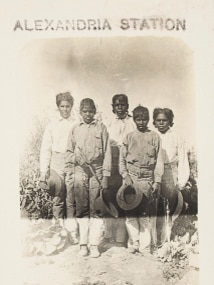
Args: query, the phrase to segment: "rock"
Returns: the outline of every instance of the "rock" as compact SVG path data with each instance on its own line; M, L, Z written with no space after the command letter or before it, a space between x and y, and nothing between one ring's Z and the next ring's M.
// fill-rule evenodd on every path
M176 283L176 285L199 285L199 272L195 270L193 270L189 271L186 275L185 274L183 278Z
M157 253L159 258L164 258L164 259L169 257L171 254L171 244L168 242L167 242L160 248L159 248Z
M67 235L67 231L64 229L63 228L60 232L60 233L62 237L66 237Z
M58 246L59 245L61 241L61 237L57 234L55 234L52 238L51 237L49 242L51 245Z
M116 281L111 284L114 285L134 285L128 281L118 280L116 280Z
M63 238L57 246L57 250L59 251L63 249L65 245L66 242L65 239L64 240Z

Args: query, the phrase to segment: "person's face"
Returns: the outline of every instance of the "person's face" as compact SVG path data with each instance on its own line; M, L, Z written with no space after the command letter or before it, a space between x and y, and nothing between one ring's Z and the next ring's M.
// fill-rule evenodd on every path
M58 107L61 117L65 118L65 119L69 117L71 113L72 107L70 103L71 102L65 101L61 101Z
M155 127L162 133L164 133L168 130L170 126L169 121L165 114L161 113L159 113L154 122L155 123Z
M121 100L119 100L117 99L113 105L113 109L116 114L118 117L119 118L123 118L125 117L128 110L128 106L125 101Z
M139 131L144 132L147 128L147 126L149 121L148 117L143 114L140 116L136 117L134 121L135 121L137 128Z
M82 117L84 122L87 124L91 123L93 121L95 114L96 113L94 109L89 106L84 106L80 112L80 113Z

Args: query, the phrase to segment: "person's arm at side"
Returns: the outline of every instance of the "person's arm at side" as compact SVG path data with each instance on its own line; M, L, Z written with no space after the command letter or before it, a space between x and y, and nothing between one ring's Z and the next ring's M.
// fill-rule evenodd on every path
M178 187L181 191L184 188L189 178L190 174L190 170L189 163L188 159L187 150L184 140L183 140L180 138L178 138Z
M158 134L156 134L155 143L156 152L156 156L157 158L155 167L154 172L154 179L153 188L154 192L156 192L160 190L160 188L163 172L164 174L164 163L163 159L162 154L161 140Z
M46 181L48 178L50 174L50 164L52 153L52 147L53 141L51 129L51 124L49 124L46 128L43 135L40 153L40 181Z
M66 173L70 173L74 170L73 169L75 162L75 153L74 155L75 144L74 140L73 129L71 129L71 130L68 137L67 146L65 154L65 171Z
M127 135L124 140L121 147L120 148L119 166L119 170L121 175L123 178L125 184L128 185L132 185L133 183L133 182L128 172L126 159L128 151L128 135Z
M105 125L102 125L102 136L104 160L103 161L103 182L102 180L103 187L105 190L108 186L108 177L110 177L111 173L112 164L112 160L111 149L109 135L107 131L107 129Z

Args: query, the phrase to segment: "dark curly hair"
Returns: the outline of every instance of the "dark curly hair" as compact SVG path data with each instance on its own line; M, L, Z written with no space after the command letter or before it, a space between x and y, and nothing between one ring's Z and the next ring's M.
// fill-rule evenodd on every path
M172 110L168 108L155 108L153 112L153 123L155 126L155 121L158 115L160 114L164 114L167 118L169 121L170 128L171 127L172 127L174 123L173 124L174 115Z
M96 114L96 107L94 101L90 98L85 98L81 100L80 105L80 111L86 106L90 106L94 111Z
M136 107L133 111L133 120L134 120L138 117L144 115L148 118L149 121L149 112L148 108L141 106Z
M58 108L62 100L63 101L67 101L71 104L71 108L73 106L74 100L70 93L71 92L62 92L64 93L60 93L56 95L56 104Z
M119 102L124 102L127 106L127 110L129 106L128 99L127 95L123 94L117 94L112 97L112 101L113 113L115 113L114 106L116 101L119 100Z

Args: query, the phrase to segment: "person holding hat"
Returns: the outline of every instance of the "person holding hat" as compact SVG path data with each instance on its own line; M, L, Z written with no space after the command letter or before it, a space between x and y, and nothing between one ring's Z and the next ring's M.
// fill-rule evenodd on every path
M168 108L155 108L153 112L153 123L159 134L162 141L162 152L164 163L164 173L162 177L161 190L161 195L166 198L169 204L170 218L174 214L177 206L177 217L181 212L183 205L181 202L180 209L178 209L179 194L182 197L180 190L184 189L188 181L190 174L190 170L187 151L185 143L183 139L181 138L171 129L174 123L173 122L174 115L172 110ZM164 224L164 220L162 217L164 214L163 199L160 198L159 203L159 216L157 221L157 225L160 230L158 232L158 242L161 246L166 240L166 232Z
M114 117L107 126L109 132L112 156L112 168L111 175L109 179L108 188L108 193L112 201L116 202L116 193L118 189L122 184L122 178L119 172L119 154L121 145L123 140L127 134L136 129L136 127L131 116L128 112L129 104L127 95L123 94L117 94L112 97L112 111L115 115ZM118 246L126 246L127 236L127 232L125 224L125 220L124 211L116 203L115 206L117 207L119 214L119 218L115 218L108 216L105 220L105 237L104 241L106 244L106 246L112 242Z
M120 153L120 172L123 178L123 187L118 191L117 200L120 206L126 210L126 225L129 236L129 241L128 250L133 253L137 251L144 253L146 248L151 247L151 242L155 243L156 241L154 235L152 240L152 219L157 217L151 217L155 212L153 208L155 207L154 199L156 194L159 192L164 167L162 158L161 143L160 137L156 132L149 130L147 126L149 121L149 112L147 108L142 106L138 106L133 111L133 118L137 128L138 129L126 135ZM126 195L121 195L121 191L126 191ZM124 198L123 203L119 201ZM127 192L126 188L131 188ZM134 189L135 196L132 189Z
M58 220L63 227L63 220L66 216L66 199L65 176L65 153L67 145L68 136L73 125L74 119L71 115L74 100L69 92L64 92L56 95L56 104L58 108L59 113L59 117L48 124L45 130L42 141L40 155L40 182L48 183L48 188L49 186L53 196L53 217ZM74 221L73 231L76 232L76 226Z
M108 184L108 177L110 176L111 168L111 151L109 141L109 136L105 125L100 121L95 119L96 109L93 99L85 98L80 103L80 110L81 120L73 128L69 136L66 154L66 167L74 169L74 182L73 193L75 201L74 209L79 227L80 242L80 247L79 256L87 256L90 248L90 255L93 257L99 257L100 255L98 248L103 231L103 220L97 213L95 207L95 200L100 194L100 188L106 189Z

